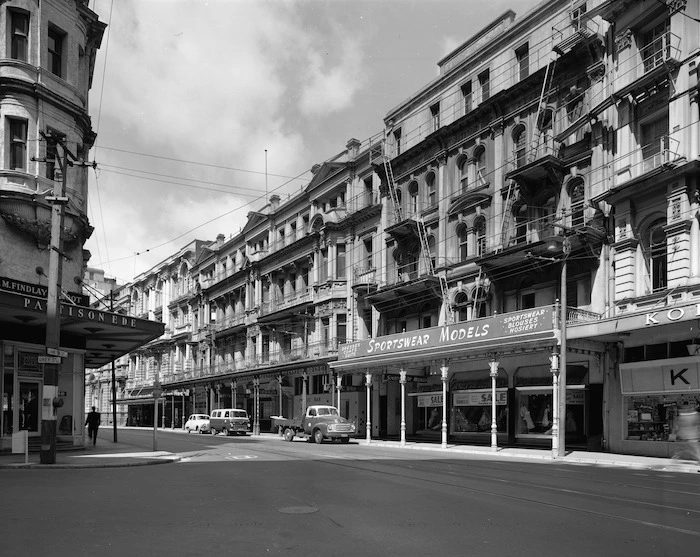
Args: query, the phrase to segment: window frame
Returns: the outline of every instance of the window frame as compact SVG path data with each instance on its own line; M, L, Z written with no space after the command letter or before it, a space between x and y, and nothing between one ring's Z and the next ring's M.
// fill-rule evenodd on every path
M30 22L30 13L19 9L9 9L10 21L10 59L17 60L24 62L28 62L29 58L29 44ZM20 29L19 22L24 23L24 29ZM18 52L22 49L22 53Z
M460 88L462 96L462 104L464 111L465 115L469 113L473 110L473 90L472 81L470 80L462 84Z
M440 126L440 101L430 106L431 120L431 132L435 132L439 130Z
M478 75L479 87L480 85L481 101L482 103L486 101L490 98L491 94L490 85L490 70L486 69Z
M27 166L28 158L27 153L28 131L28 120L21 118L7 117L6 121L8 130L8 170L17 170L27 172ZM21 126L21 133L17 134L18 126Z
M53 25L49 25L47 36L47 59L48 71L60 78L64 78L64 61L66 33L59 28Z
M522 81L526 79L530 75L529 68L529 43L527 42L515 50L515 54L517 65L518 77L518 81Z

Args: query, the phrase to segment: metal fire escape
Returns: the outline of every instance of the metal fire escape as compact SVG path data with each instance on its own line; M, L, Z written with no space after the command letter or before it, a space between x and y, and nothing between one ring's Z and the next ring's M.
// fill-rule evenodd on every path
M422 215L419 211L416 216L417 231L425 266L429 274L437 279L439 283L443 309L445 313L445 324L454 324L454 310L449 300L449 292L446 277L442 274L436 272L434 261L431 256L429 243L424 220ZM404 220L403 212L397 192L392 168L390 158L386 151L386 139L381 145L381 159L387 179L389 196L393 206L396 222L398 223Z

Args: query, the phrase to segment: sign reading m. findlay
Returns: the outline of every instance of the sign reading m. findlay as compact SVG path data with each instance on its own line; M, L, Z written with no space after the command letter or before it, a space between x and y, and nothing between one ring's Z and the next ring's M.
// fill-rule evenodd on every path
M424 329L386 336L340 345L338 359L343 360L422 349L474 344L489 341L495 342L499 339L505 339L516 336L524 336L553 330L553 312L551 307L541 307L524 311L509 313L447 326Z

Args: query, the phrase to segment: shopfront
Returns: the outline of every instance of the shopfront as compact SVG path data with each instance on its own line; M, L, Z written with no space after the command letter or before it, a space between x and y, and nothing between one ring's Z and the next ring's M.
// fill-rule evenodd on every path
M679 409L688 408L700 410L700 359L696 356L651 361L620 364L620 380L622 395L622 421L621 425L623 441L626 451L672 457L679 449L678 443L683 441L679 435L678 420Z
M98 368L161 335L163 331L163 324L65 302L59 306L60 348L48 350L45 344L47 305L46 299L17 293L12 288L26 284L15 282L2 283L5 290L0 290L0 347L2 351L0 393L2 412L0 416L0 450L11 448L13 433L26 430L32 444L39 445L42 420L56 419L56 444L82 445L84 441L85 374L87 369ZM45 368L49 365L56 369L57 383L47 383Z
M465 322L453 325L384 336L341 346L338 361L330 363L331 368L340 373L356 373L361 370L366 377L373 435L400 435L446 443L448 438L453 442L493 443L493 426L495 420L497 442L502 445L518 438L538 435L551 444L551 426L543 427L553 416L546 417L546 403L553 404L553 375L548 362L558 338L554 331L553 307L543 307ZM520 409L517 403L536 414L538 424L519 433L514 417ZM584 425L586 399L573 394L578 386L575 382L567 397L577 420ZM528 362L537 367L537 371L520 369L517 365ZM384 382L385 377L397 377L396 386ZM385 430L380 426L388 424Z

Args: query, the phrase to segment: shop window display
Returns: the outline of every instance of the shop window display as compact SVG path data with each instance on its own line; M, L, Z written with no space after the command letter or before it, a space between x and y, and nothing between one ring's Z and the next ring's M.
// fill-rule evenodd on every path
M677 442L683 440L679 432L679 422L678 417L680 408L694 407L700 411L700 395L653 395L649 396L631 396L625 397L625 408L628 440Z
M453 433L491 433L492 412L491 391L485 390L473 390L466 392L453 392L453 403L450 428ZM496 402L497 406L496 415L497 433L507 433L507 390L503 389L496 392Z

